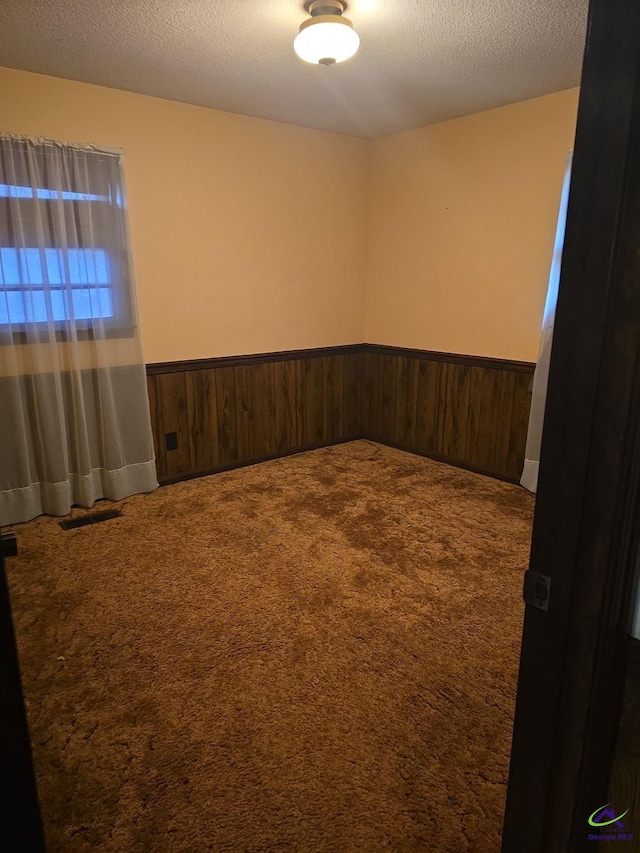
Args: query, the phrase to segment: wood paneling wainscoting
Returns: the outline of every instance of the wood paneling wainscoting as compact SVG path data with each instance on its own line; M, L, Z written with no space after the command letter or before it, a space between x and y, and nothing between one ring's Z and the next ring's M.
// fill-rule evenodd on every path
M352 346L153 364L147 366L150 405L159 480L164 483L209 473L363 436L360 417L362 392L358 379L359 360L364 346ZM168 451L166 435L176 433L176 448Z
M159 480L166 483L322 446L364 437L513 481L520 478L525 448L533 364L365 344L233 357L151 364L147 366L149 395Z
M374 345L366 345L366 396L365 435L374 440L514 482L519 482L523 465L531 397L531 384L535 365L531 363Z

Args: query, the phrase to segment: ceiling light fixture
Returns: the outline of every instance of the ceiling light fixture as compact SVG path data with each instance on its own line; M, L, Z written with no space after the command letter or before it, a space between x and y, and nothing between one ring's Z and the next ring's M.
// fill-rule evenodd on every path
M345 9L345 3L340 0L312 0L308 4L308 10L311 17L300 25L299 33L294 41L294 49L299 57L308 63L329 65L347 60L357 52L360 42L360 38L353 28L351 21L341 16Z

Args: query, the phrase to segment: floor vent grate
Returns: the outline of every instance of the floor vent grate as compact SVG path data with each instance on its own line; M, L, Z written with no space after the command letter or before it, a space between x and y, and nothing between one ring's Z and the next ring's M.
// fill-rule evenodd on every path
M65 530L68 530L92 524L98 523L123 516L119 510L108 510L101 512L95 513L77 518L67 521L59 522L60 527Z

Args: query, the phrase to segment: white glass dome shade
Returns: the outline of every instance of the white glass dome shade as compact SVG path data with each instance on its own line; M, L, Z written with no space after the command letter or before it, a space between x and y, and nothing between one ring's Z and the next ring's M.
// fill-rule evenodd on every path
M294 50L300 58L310 63L327 65L341 62L350 58L357 52L360 42L360 38L353 28L352 22L340 15L328 14L313 16L301 24L299 33L294 41Z

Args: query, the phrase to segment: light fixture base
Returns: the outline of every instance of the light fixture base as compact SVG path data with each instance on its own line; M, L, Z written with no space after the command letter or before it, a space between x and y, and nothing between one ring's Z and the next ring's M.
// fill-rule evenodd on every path
M313 17L320 15L342 15L346 8L346 3L341 0L310 0L306 5L308 13Z

